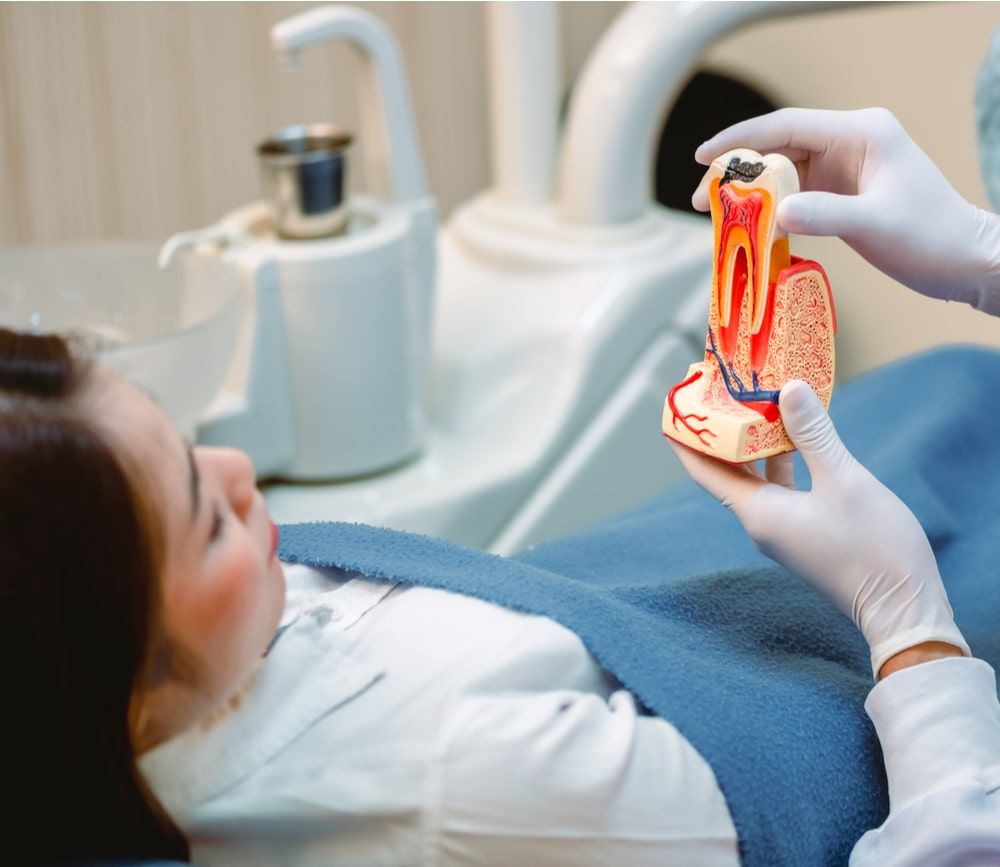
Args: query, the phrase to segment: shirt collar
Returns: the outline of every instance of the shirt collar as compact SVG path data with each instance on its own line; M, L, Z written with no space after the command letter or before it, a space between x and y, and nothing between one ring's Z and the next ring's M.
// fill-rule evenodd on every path
M273 757L323 715L361 693L385 673L356 661L337 647L338 630L328 628L323 618L302 615L287 627L238 698L238 709L188 730L141 756L138 766L164 807L178 823L184 825L184 817L197 805L231 788ZM292 673L310 671L310 677L292 676Z

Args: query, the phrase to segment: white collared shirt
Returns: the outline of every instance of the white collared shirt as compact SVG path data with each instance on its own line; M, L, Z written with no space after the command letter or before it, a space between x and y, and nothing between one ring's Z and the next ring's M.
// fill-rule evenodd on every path
M191 841L194 862L213 865L562 865L737 865L736 830L710 767L673 726L659 718L639 715L633 697L596 664L575 635L548 618L526 615L461 595L367 579L337 571L286 566L289 591L281 630L268 655L231 710L143 755L140 764L154 791Z

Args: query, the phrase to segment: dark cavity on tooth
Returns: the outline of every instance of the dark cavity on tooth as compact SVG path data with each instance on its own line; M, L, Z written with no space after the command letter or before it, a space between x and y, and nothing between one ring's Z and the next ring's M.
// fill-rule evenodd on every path
M732 157L720 182L720 187L731 181L736 180L747 182L752 181L763 173L765 169L765 164L761 161L756 162L742 161L737 157Z

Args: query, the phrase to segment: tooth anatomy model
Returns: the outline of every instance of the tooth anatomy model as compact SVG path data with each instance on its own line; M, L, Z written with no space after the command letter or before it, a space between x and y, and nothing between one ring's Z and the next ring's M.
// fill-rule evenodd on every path
M783 197L799 192L796 167L780 153L763 156L749 149L736 149L716 158L707 172L714 236L714 259L705 360L691 365L685 378L668 391L661 424L664 435L686 446L731 463L744 463L795 449L781 422L777 399L782 385L792 379L805 379L828 406L833 386L836 319L829 283L822 266L790 255L788 238L776 222L777 206Z

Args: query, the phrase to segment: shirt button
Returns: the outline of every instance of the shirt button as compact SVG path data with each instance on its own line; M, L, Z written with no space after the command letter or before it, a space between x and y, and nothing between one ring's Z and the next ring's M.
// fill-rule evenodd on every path
M342 617L342 612L337 606L332 603L326 603L312 609L309 613L320 628L326 627L330 622L334 622Z

